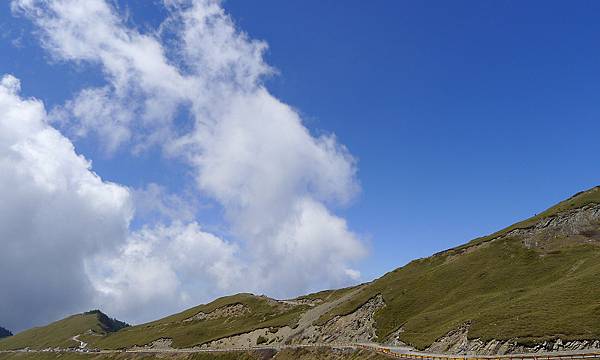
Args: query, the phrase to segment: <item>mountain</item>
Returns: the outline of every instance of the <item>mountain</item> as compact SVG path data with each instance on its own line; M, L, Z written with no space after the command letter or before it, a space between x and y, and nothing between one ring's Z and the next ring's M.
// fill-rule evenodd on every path
M0 340L0 350L5 350L27 348L34 349L57 348L71 348L78 347L82 344L77 337L84 334L88 336L102 337L108 334L122 329L129 326L126 323L110 318L99 310L94 310L88 312L71 316L42 327L36 327L19 333L11 337Z
M171 346L179 348L202 344L210 341L250 332L257 329L275 329L295 325L303 312L308 307L289 304L265 297L248 294L239 294L218 299L208 304L198 306L160 320L126 329L102 338L83 337L84 341L89 341L94 347L111 349L147 345L158 339L167 338L172 339Z
M97 320L76 326L68 325L69 331L64 331L60 321L47 327L30 330L0 342L0 348L63 346L73 346L72 337L76 335L91 348L114 349L138 347L159 349L196 347L229 349L242 346L292 344L376 342L409 346L434 352L487 354L600 348L600 188L596 187L576 195L535 216L492 234L422 259L418 259L371 282L350 288L324 291L290 300L277 300L250 294L240 294L223 298L150 323L124 328L118 331L89 330ZM83 322L84 314L62 320L70 324Z
M452 337L461 341L474 340L482 350L489 345L493 351L501 350L493 346L511 343L515 351L561 339L560 343L600 339L600 187L580 193L533 217L490 235L424 259L416 260L367 285L361 292L342 305L333 309L318 321L323 324L337 316L349 314L380 294L385 304L374 315L377 342L400 341L421 349L448 351L443 342L452 345ZM569 346L583 346L575 342Z
M14 335L10 331L2 327L0 327L0 338L3 338L8 337Z

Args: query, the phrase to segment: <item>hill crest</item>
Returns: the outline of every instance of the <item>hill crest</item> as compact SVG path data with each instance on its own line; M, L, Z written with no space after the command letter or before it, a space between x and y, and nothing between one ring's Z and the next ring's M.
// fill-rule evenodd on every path
M59 348L76 348L82 344L74 337L84 334L93 334L96 336L103 336L122 329L130 325L110 317L98 310L94 310L84 313L73 315L45 326L32 328L16 334L10 337L0 340L0 350L10 350L27 348L34 349Z

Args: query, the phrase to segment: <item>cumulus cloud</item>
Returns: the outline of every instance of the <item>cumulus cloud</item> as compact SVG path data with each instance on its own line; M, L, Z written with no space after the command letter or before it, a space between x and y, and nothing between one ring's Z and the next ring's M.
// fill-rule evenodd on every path
M90 162L75 152L73 144L48 123L48 117L42 103L35 99L24 99L19 95L20 81L11 75L5 75L0 82L0 199L0 235L3 250L0 254L0 288L6 289L0 302L0 316L4 326L17 330L51 321L76 311L82 311L100 305L133 321L140 321L192 303L194 299L205 299L233 286L242 277L237 258L238 247L201 230L200 226L191 220L189 204L177 195L170 194L154 183L141 190L131 190L120 185L104 181L92 171ZM147 212L157 213L160 220L171 224L150 226L131 232L129 228L135 205L142 218L149 216ZM189 220L185 224L173 219Z
M94 290L83 272L82 262L88 253L104 251L114 246L127 236L127 227L133 213L128 190L118 185L106 182L91 171L89 161L75 153L72 143L47 123L44 106L36 99L24 99L19 96L20 82L12 76L6 74L0 82L0 199L0 237L2 244L0 255L0 288L4 289L0 306L0 317L6 326L17 330L30 325L47 321L90 304L89 299Z
M129 321L142 321L165 312L165 308L175 309L187 306L195 299L204 299L229 289L242 278L241 268L236 258L238 247L202 230L196 222L185 224L176 222L168 226L160 225L151 228L147 227L133 233L117 253L103 254L90 259L86 264L86 270L96 291L95 303L105 304L105 309L111 313L126 314Z
M261 277L264 283L257 282L269 289L276 289L279 294L283 295L297 292L297 289L324 288L345 285L350 281L358 281L360 276L359 272L348 267L348 259L356 259L364 255L364 248L354 234L350 232L344 220L331 214L322 204L309 198L302 198L296 202L283 223L273 229L275 232L261 240L255 239L252 243L255 247L253 253L255 257L254 266L254 273Z
M227 241L203 230L193 212L170 212L178 198L170 198L155 188L148 188L135 198L142 209L140 198L159 208L164 217L127 236L110 251L99 252L85 261L85 269L95 301L115 310L117 315L142 319L153 314L138 314L139 303L163 313L175 306L206 300L205 294L243 290L283 297L297 294L308 289L345 285L357 281L361 276L352 264L365 255L364 245L343 219L333 213L332 207L349 203L358 191L355 160L334 135L314 136L305 126L298 112L271 95L262 80L275 72L262 58L268 46L240 32L217 0L164 0L169 16L156 31L143 33L127 24L114 7L104 0L89 0L83 8L74 0L12 0L13 11L32 20L36 24L42 45L56 60L100 66L107 83L100 87L85 88L52 113L52 119L66 133L76 137L96 136L109 154L124 146L136 152L160 145L164 153L192 169L198 193L215 201L223 208L228 232L235 241ZM189 126L180 127L182 115Z

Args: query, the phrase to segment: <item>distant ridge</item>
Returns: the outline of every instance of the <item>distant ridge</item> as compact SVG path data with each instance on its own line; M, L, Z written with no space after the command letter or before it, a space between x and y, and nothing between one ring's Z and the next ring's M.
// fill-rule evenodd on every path
M12 332L2 327L0 327L0 338L3 338L8 337L13 335Z
M28 348L33 349L60 348L77 348L82 344L73 337L81 335L87 335L95 337L101 337L129 326L129 325L121 321L111 318L99 310L93 310L80 314L76 314L42 327L35 327L17 334L13 336L4 338L0 340L0 350L8 350Z
M92 310L84 313L83 315L97 315L98 320L99 324L106 333L115 332L122 329L130 326L128 323L109 317L101 311L96 309L97 310Z

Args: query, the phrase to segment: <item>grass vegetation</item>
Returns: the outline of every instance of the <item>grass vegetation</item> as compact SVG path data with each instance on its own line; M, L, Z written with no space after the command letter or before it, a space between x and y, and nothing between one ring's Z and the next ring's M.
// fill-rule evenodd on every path
M36 327L6 338L0 340L0 350L4 350L19 349L28 347L32 349L42 349L50 347L59 347L63 348L76 347L80 344L70 338L90 330L97 334L102 335L115 331L128 325L110 318L98 310L94 310L86 313L74 315L43 327Z
M357 288L357 286L352 286L354 287L340 288L342 289L325 290L318 292L298 297L296 300L322 300L323 302L327 302L334 301Z
M335 316L351 313L377 294L382 294L387 305L375 314L378 339L384 340L401 327L405 330L400 335L400 339L421 349L465 322L471 322L469 337L487 339L514 339L524 344L557 337L568 340L600 338L600 248L596 245L578 245L569 246L547 253L525 248L519 240L507 238L501 241L488 242L484 245L464 252L447 251L425 259L416 260L401 268L395 270L370 284L348 302L324 315L319 321L323 323ZM600 192L597 187L559 204L534 218L515 225L498 233L505 233L516 227L531 226L536 220L591 203L600 203Z
M93 337L81 337L84 341L89 342L91 347L96 347L106 349L117 349L136 345L143 346L161 338L170 338L174 340L172 346L178 348L191 347L222 338L244 333L263 328L276 328L286 326L296 326L302 312L308 308L304 306L283 305L265 297L256 296L251 294L239 294L231 296L224 297L207 304L198 306L160 320L124 329L118 332L101 338ZM209 313L226 305L243 304L251 310L237 317L184 321L201 312Z

